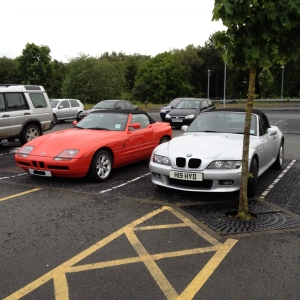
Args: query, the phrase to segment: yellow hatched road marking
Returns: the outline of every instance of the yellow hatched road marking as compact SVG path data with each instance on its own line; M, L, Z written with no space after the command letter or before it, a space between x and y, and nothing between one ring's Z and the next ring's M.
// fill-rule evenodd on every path
M62 264L4 299L4 300L19 299L42 285L52 279L54 283L55 300L69 300L69 291L67 279L67 274L72 273L136 263L144 263L150 273L168 300L175 299L187 300L192 299L201 288L235 244L238 240L229 239L223 244L219 242L184 216L170 207L165 206L138 219L110 235ZM212 246L178 251L154 254L150 255L135 234L136 231L143 230L155 230L173 228L179 228L182 227L189 227L197 233L204 239L209 242ZM192 281L184 291L179 296L158 266L155 261L166 258L177 257L205 253L207 252L216 252L210 260ZM125 234L131 244L134 248L139 256L135 257L75 266L77 263L117 238ZM148 226L138 226L142 223L164 211L168 211L180 219L183 223Z
M12 195L2 198L0 198L0 202L3 201L18 197L34 192L35 192L41 189L42 188L36 188L31 190L30 190L20 193Z

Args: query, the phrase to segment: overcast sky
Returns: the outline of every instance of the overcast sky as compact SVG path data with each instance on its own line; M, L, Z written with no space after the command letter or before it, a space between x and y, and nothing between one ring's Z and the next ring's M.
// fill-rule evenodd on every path
M106 52L122 52L129 55L136 53L153 56L174 49L182 49L191 44L203 46L211 34L224 28L221 22L211 22L214 0L97 0L72 1L62 0L11 0L1 2L1 13L0 24L1 28L0 43L0 57L14 58L20 55L28 42L39 46L46 45L50 47L52 59L64 62L68 62L70 58L76 57L81 53L96 57Z

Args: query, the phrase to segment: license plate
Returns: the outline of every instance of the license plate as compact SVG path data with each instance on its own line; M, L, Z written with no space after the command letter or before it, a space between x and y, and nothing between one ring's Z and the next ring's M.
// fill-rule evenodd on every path
M182 180L195 181L203 181L203 174L201 173L197 173L185 172L170 170L170 178L178 179Z
M181 119L172 119L172 122L183 122L183 120Z
M52 177L52 175L50 171L37 170L33 169L29 169L29 173L33 175L42 176L48 177Z

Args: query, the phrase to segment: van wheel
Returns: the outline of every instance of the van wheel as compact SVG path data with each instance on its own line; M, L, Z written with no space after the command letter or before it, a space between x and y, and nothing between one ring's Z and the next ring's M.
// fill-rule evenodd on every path
M90 167L88 173L88 178L93 181L97 182L101 182L106 181L109 177L111 173L112 169L112 157L107 151L103 150L95 154L90 165Z
M19 139L22 145L40 136L41 134L41 132L39 128L35 125L30 125L26 126L21 135Z

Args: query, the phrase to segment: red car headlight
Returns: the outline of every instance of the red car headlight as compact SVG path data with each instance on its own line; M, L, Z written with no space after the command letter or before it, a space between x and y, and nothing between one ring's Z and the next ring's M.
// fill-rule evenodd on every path
M72 159L79 151L80 150L68 149L63 151L55 157L54 160L59 161L68 161Z
M27 157L33 149L35 147L31 146L23 146L23 148L22 146L16 154L16 156L23 157Z

